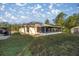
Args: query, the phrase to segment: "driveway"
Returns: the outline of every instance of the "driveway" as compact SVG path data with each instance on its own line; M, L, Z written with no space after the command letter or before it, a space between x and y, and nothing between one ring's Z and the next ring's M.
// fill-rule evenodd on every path
M6 36L3 36L1 33L0 36L0 40L2 40L6 39L10 37L10 35Z

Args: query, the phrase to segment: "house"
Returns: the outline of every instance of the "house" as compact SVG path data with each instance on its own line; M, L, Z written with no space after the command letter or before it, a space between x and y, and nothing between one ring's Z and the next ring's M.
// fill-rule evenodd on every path
M19 30L20 33L23 34L38 35L42 33L48 33L57 32L61 32L62 30L63 29L59 26L57 26L53 25L55 26L44 24L37 22L34 23L24 24Z
M75 26L77 27L73 27L71 30L71 33L79 34L79 26Z

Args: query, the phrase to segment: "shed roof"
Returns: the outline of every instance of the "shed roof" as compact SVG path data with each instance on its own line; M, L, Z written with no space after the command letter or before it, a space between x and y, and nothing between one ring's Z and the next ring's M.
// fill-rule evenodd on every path
M79 26L75 26L77 27L72 27L75 28L79 28Z

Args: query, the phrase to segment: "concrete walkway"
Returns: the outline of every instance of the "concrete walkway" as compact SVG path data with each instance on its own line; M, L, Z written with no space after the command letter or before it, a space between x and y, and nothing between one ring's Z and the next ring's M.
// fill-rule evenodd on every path
M10 35L6 36L3 36L1 33L0 35L0 40L4 40L10 37Z
M36 37L41 36L51 35L56 34L61 34L63 32L53 32L49 33L41 33L38 35L36 35Z

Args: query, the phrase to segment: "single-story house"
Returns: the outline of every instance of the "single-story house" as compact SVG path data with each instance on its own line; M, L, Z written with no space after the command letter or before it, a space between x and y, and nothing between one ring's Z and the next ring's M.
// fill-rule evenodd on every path
M19 30L20 33L23 34L24 34L37 35L37 34L46 33L57 32L61 32L62 30L63 29L59 26L57 26L53 25L55 26L44 24L43 24L36 22L38 23L30 24L24 24Z
M71 30L71 33L79 34L79 26L75 26L77 27L73 27Z

